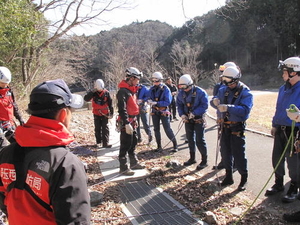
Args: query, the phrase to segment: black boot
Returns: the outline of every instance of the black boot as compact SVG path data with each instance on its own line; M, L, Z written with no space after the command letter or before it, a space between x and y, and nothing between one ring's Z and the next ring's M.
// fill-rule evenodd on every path
M177 141L175 141L177 140L173 141L173 148L172 152L178 152L178 150ZM174 136L174 138L175 138L175 137Z
M208 166L207 163L207 155L203 156L205 155L202 155L202 160L200 164L196 167L197 170L201 170Z
M161 141L159 140L157 140L157 149L155 149L155 152L159 152L163 151L162 147L161 146Z
M135 170L140 169L144 169L145 167L138 163L138 159L137 159L136 155L129 155L130 165L130 169Z
M128 168L127 161L126 157L122 157L120 158L119 156L120 169L119 173L122 175L130 176L134 175L134 171L132 171L132 170Z
M275 183L271 188L267 189L266 194L265 192L265 196L268 196L276 194L280 192L284 191L283 178L283 177L276 175L275 176Z
M184 165L185 166L189 166L196 163L195 156L195 152L190 152L190 159L188 161L184 162L183 166Z
M150 144L152 142L153 138L152 134L151 136L150 134L148 137L148 143Z
M213 169L214 170L218 170L216 169L220 170L225 168L223 164L223 163L222 159L217 166L213 166L212 170Z
M290 203L295 201L297 199L298 191L298 187L296 182L291 181L290 186L288 190L286 195L282 197L282 202L286 203Z
M246 189L246 185L248 176L248 174L242 174L241 176L241 180L239 185L238 188L239 191L244 191Z
M233 179L233 175L232 170L226 170L226 174L224 179L221 184L221 186L233 185L232 184L234 183Z

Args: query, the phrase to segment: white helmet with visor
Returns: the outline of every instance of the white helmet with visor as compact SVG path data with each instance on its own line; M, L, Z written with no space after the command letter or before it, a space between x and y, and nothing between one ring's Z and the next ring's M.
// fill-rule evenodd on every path
M179 80L179 85L177 86L181 89L186 89L192 85L193 85L193 81L190 75L189 74L185 74L181 76Z
M232 83L237 83L240 78L241 78L241 74L239 69L237 67L233 67L231 66L229 67L224 70L222 75L221 76L223 83L228 86L229 85L234 84Z
M151 78L152 82L161 82L163 80L163 76L161 72L155 72L153 73Z

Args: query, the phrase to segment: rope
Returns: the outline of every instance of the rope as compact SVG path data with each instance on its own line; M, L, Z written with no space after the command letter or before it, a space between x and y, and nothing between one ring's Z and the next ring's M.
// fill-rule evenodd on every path
M294 133L295 121L292 121L291 132L290 136L282 154L279 159L278 162L275 167L267 181L260 191L256 197L250 205L243 214L239 217L238 221L235 222L234 225L238 224L244 217L252 207L259 197L266 187L270 181L272 177L277 169L281 161L285 156L287 150L290 143L293 143L292 140L294 140L294 136L293 138ZM291 152L293 149L293 144L291 144Z
M170 140L169 141L166 145L163 145L165 146L161 149L165 149L165 147L169 145L176 137L181 129L182 129L183 125L184 124L182 120L181 120L178 126L178 130L174 135L174 137Z

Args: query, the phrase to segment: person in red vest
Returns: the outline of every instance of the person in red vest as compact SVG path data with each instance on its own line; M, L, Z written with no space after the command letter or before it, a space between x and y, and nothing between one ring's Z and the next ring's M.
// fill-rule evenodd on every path
M109 143L109 134L108 120L112 118L113 117L114 109L112 103L112 99L108 90L104 88L104 83L102 79L97 79L95 82L93 90L88 92L84 97L84 101L88 101L92 100L92 106L93 110L92 110L94 117L94 127L96 142L97 146L98 146L102 143L104 148L110 148L113 146L107 143Z
M9 69L5 67L0 67L0 134L1 132L0 141L0 148L2 148L4 140L4 137L11 143L15 142L15 138L14 133L16 126L15 122L14 121L14 117L19 121L20 125L24 125L24 122L18 108L13 92L9 86L9 84L11 81L11 73Z
M137 103L137 98L136 94L138 90L138 85L143 73L134 67L130 67L126 69L126 78L118 84L119 89L117 93L117 101L118 111L119 115L118 120L121 125L120 134L120 148L119 152L120 174L129 176L134 175L135 172L133 170L138 169L142 169L145 167L138 163L138 160L135 154L136 147L138 138L136 129L138 125L137 120L137 115L139 115L139 107ZM130 168L128 167L127 162L127 155L128 153L130 164Z
M87 178L83 164L78 157L73 154L67 146L74 141L74 136L71 134L69 129L71 121L73 108L81 108L83 104L83 99L80 95L72 94L64 81L60 79L44 82L36 86L32 91L30 95L30 101L28 105L28 111L31 115L27 122L22 126L17 127L15 133L16 142L2 149L0 153L0 209L7 215L9 225L39 224L43 225L66 224L90 224L91 216L90 198L87 185Z

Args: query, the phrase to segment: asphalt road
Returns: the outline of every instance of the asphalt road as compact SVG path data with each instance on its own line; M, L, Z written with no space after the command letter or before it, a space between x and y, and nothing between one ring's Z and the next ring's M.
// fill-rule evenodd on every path
M271 157L273 145L273 138L268 136L256 133L251 131L246 131L246 154L248 161L248 168L249 174L247 188L247 192L255 197L259 196L259 198L265 203L269 205L276 204L274 205L282 207L284 212L295 211L300 211L299 200L292 203L282 203L281 198L287 190L289 186L289 177L285 175L285 191L274 196L268 198L264 196L265 190L274 184L274 174L267 185L263 188L270 177L273 171L271 160ZM205 134L208 150L208 162L209 166L202 170L200 174L213 173L212 167L215 165L216 157L217 135L216 121L208 117L207 120L207 126ZM175 121L170 124L176 136L179 147L179 151L173 155L179 158L181 163L189 159L189 152L187 144L185 142L185 131L184 126L181 127L181 121ZM163 139L162 143L165 149L172 149L172 144L166 136L162 127L161 126L161 131ZM231 186L236 189L240 181L240 174L235 171L234 176L235 183ZM216 175L222 179L225 172L224 170L220 170ZM201 157L199 151L197 151L196 158L199 164ZM190 166L192 170L196 168L197 164ZM220 161L220 153L219 155L218 162Z

